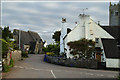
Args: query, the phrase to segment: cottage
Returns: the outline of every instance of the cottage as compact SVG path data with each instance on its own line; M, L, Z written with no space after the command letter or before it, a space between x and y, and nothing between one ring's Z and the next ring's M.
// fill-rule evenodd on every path
M28 50L32 52L33 53L38 54L36 53L41 53L42 52L43 42L41 38L38 34L38 33L32 31L28 31L28 32L20 30L14 29L14 30L13 34L16 41L17 46L20 47L21 50L23 51Z
M92 20L89 15L81 14L77 17L79 17L79 21L71 32L67 34L66 32L67 24L66 26L67 22L66 21L62 21L62 26L60 40L60 53L63 54L61 53L66 53L67 57L68 58L72 58L73 56L74 55L70 54L69 46L66 44L71 41L75 41L79 40L83 38L87 39L91 39L96 42L96 45L95 45L97 52L96 50L94 58L98 60L100 62L106 62L106 67L117 68L119 68L119 62L120 58L119 60L118 49L117 51L118 47L116 46L115 35L116 37L115 32L113 35L110 30L106 30L108 29L107 27L103 27L99 25ZM112 27L111 30L113 30ZM110 62L113 61L115 62ZM113 59L114 58L116 59Z
M89 15L81 14L77 17L79 17L79 21L77 23L76 21L76 26L74 28L71 32L67 34L67 24L66 19L62 19L61 27L62 27L61 31L60 42L60 53L63 54L61 53L66 53L68 59L69 57L71 58L74 56L70 54L69 46L67 44L68 42L73 41L79 40L83 38L87 39L91 39L96 42L95 47L96 50L93 57L94 58L100 62L104 62L106 63L106 67L109 68L120 68L120 63L119 65L120 59L120 0L118 4L114 4L113 6L110 1L109 12L109 25L111 26L102 26L99 24L98 24L91 19Z

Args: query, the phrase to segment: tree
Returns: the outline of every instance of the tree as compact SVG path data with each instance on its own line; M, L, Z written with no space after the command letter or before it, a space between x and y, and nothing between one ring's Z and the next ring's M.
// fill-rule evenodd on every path
M2 56L3 58L6 57L8 50L16 48L15 41L10 40L13 38L13 32L12 34L10 30L9 29L9 25L8 27L4 27L4 30L1 26L0 28L2 31L2 39L0 39L0 40L2 43Z
M56 31L52 37L55 41L55 42L59 42L60 40L61 31ZM67 34L72 30L69 28L67 28Z
M55 41L55 42L60 41L60 39L61 31L56 31L52 37Z
M68 46L70 46L70 53L74 55L78 54L79 56L79 58L84 58L82 57L89 58L91 57L93 52L95 48L95 42L91 40L88 40L84 38L80 40L67 43Z
M44 48L42 49L45 53L48 52L52 52L56 54L57 55L59 55L60 48L60 44L58 43L54 44L50 44L46 47L42 47Z
M13 33L11 33L10 29L9 31L9 26L6 27L5 26L3 30L2 28L2 38L7 41L9 40L7 39L12 39L13 37Z

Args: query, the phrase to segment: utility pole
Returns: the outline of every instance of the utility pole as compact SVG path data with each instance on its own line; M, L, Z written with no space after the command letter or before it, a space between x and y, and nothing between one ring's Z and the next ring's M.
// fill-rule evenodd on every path
M20 42L21 30L19 30L19 51L20 49Z

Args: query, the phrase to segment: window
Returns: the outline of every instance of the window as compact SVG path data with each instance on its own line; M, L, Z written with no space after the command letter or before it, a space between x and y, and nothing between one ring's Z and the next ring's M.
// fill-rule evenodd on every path
M118 16L118 12L115 12L115 16Z
M99 38L96 38L95 41L97 44L99 42Z

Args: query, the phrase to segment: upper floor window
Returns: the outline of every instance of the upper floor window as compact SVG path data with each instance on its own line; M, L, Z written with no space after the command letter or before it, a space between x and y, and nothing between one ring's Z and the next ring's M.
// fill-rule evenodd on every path
M99 38L95 38L95 42L98 43L99 42Z
M118 11L116 11L115 14L115 16L118 16Z

